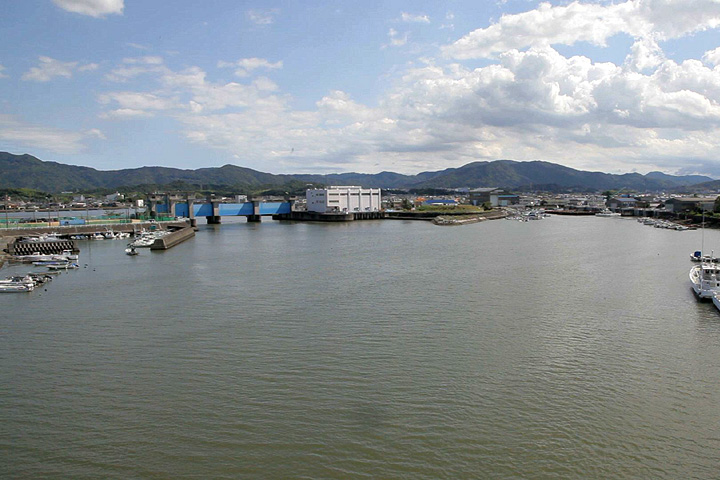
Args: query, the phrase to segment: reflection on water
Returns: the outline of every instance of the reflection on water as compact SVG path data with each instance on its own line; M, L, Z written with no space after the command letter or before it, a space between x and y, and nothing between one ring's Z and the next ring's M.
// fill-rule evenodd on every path
M688 287L689 255L700 242L700 233L657 230L624 219L552 217L536 223L492 221L452 229L421 222L370 221L336 225L273 222L203 226L195 238L163 253L143 250L136 259L123 254L123 242L82 242L81 262L89 267L62 275L41 292L0 297L0 410L1 477L126 478L346 478L350 477L403 478L712 478L720 461L716 408L720 400L720 315L710 303L697 303ZM705 245L720 241L719 232L705 232ZM29 268L12 266L6 272Z

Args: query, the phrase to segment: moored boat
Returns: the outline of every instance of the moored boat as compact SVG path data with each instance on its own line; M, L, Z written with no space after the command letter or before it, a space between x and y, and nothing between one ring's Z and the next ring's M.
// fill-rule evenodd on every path
M595 216L602 217L619 217L622 215L619 213L613 212L609 209L605 209L595 214Z
M720 293L720 267L712 263L701 262L699 265L694 265L689 272L689 276L694 293L701 299L710 299L715 295Z
M79 267L80 266L76 263L72 263L68 262L63 264L57 265L46 265L47 268L51 270L58 270L65 269L63 270L72 269L78 269Z

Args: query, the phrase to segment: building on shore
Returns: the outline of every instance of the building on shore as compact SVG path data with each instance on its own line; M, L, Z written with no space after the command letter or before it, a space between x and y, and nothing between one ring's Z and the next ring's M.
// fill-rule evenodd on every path
M516 195L499 188L491 187L489 188L478 188L469 191L469 203L476 206L488 203L494 207L503 206L518 205L520 202L520 197Z
M327 188L321 189L308 189L306 192L307 210L312 212L325 213L375 212L380 211L381 207L381 189L365 189L360 186L328 186Z
M713 211L715 201L717 197L679 197L667 199L664 203L667 210L674 213L685 213L700 210L709 211Z

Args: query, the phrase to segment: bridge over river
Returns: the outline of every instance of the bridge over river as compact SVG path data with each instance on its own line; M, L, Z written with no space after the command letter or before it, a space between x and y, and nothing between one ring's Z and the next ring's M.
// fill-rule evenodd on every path
M197 217L205 217L208 224L219 224L222 216L246 216L248 222L260 222L262 216L269 216L285 214L291 214L294 201L251 201L235 203L227 203L211 200L200 203L188 198L181 200L165 195L163 196L150 197L150 210L154 215L167 214L172 216L189 218L193 224Z

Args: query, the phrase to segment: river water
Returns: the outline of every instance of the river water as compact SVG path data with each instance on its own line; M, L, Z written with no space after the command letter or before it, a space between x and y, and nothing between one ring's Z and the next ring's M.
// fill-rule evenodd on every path
M92 478L248 478L717 478L720 462L720 315L710 303L698 303L688 287L689 253L700 248L702 231L677 232L650 228L628 219L552 217L536 222L493 221L460 227L438 227L425 222L371 221L336 224L226 222L217 226L202 226L196 237L170 250L126 257L122 241L80 242L82 269L62 274L41 291L0 296L0 478ZM704 245L720 249L720 231L705 231ZM0 277L29 268L12 265L0 271Z

